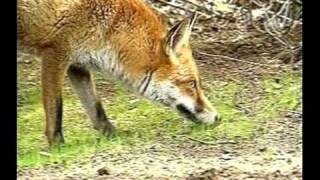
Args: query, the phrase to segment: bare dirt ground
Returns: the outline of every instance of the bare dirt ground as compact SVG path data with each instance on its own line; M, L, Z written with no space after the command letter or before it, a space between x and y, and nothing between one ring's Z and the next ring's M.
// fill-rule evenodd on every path
M112 179L116 180L131 179L172 179L203 180L207 179L218 180L228 179L232 180L249 179L291 180L302 179L302 111L301 104L293 112L284 112L281 117L267 121L256 133L255 137L251 140L236 140L228 142L219 141L215 144L206 144L178 135L173 142L163 137L155 144L142 148L136 148L129 151L122 151L116 154L108 152L98 152L89 157L77 162L66 168L61 165L49 165L38 168L18 168L17 174L19 179ZM208 81L219 79L227 81L246 81L253 85L246 88L241 95L249 99L259 96L259 89L255 88L262 77L269 74L273 75L288 71L301 73L301 61L290 64L285 64L283 59L273 58L279 51L279 44L270 38L252 33L252 37L234 42L235 35L231 29L215 29L215 31L203 33L195 31L194 40L194 55L201 72L202 78ZM252 105L245 108L250 113L254 113L254 99ZM199 29L213 28L199 25ZM221 56L228 56L236 59L225 58ZM25 63L24 60L18 63Z

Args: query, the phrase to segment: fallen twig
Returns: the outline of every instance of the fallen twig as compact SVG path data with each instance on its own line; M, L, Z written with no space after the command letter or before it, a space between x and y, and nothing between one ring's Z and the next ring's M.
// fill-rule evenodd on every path
M211 142L205 141L198 139L185 135L180 135L180 137L184 137L193 141L199 142L199 143L207 145L211 145L226 144L237 144L237 142L235 141L221 141Z
M193 141L200 142L198 143L209 145L215 145L218 143L214 142L211 142L205 141L198 139L188 136L184 136L186 135L182 136Z
M209 15L205 13L195 10L188 9L177 5L173 3L171 3L165 0L156 0L160 2L176 8L190 12L193 11L195 11L200 14L206 17L209 17Z
M297 111L283 110L279 110L282 112L290 113L300 115L302 115L304 113Z
M212 57L218 57L227 59L235 61L242 62L255 65L263 66L272 67L272 65L263 64L249 61L246 61L230 57L229 56L219 55L210 54L196 50L194 51L200 54Z
M202 6L202 5L199 4L193 0L185 0L186 2L195 6L199 8L204 9Z

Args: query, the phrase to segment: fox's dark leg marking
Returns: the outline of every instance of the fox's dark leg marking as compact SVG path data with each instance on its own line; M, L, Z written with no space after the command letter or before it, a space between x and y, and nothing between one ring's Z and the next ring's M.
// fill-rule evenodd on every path
M106 118L105 112L102 106L101 102L96 102L96 112L98 120L101 120Z
M61 94L60 96L56 98L56 121L55 123L57 124L55 126L54 137L61 140L59 141L62 143L64 143L63 132L62 126L63 112L63 102Z
M112 132L114 129L113 125L110 122L107 116L106 115L106 114L100 101L96 101L95 105L96 115L96 123L94 128L98 130L101 128L99 127L103 127L103 133L108 132Z

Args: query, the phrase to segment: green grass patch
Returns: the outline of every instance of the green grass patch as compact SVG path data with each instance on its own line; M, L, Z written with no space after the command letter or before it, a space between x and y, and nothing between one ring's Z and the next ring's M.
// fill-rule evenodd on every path
M277 116L281 112L288 110L294 109L301 102L302 96L302 78L296 74L287 73L285 74L279 75L276 77L268 77L263 81L263 85L266 95L264 99L257 103L257 105L260 109L257 115L258 118L263 119L272 118ZM280 82L276 82L276 80L279 81Z
M92 128L90 120L87 117L78 99L74 94L64 93L64 132L66 144L50 151L46 150L47 144L43 134L44 130L44 115L39 93L39 88L34 87L30 88L24 83L23 78L19 78L19 99L23 101L20 107L18 107L18 167L26 167L41 166L45 164L58 163L65 164L67 167L69 163L74 162L95 152L107 150L113 152L117 152L134 147L141 147L155 142L161 138L173 139L176 135L184 134L194 138L209 141L213 141L217 139L231 139L235 138L248 139L252 138L256 130L265 120L269 120L278 116L282 110L290 110L297 106L300 100L301 86L301 77L293 74L283 74L277 78L281 81L275 84L274 77L266 77L262 84L264 91L263 99L256 103L258 110L254 116L249 116L240 111L235 108L234 100L235 94L243 88L245 84L228 83L219 81L208 83L208 90L206 93L208 97L223 117L222 123L217 127L194 124L186 121L177 114L169 109L140 98L125 90L118 84L115 85L116 95L109 102L104 105L109 117L113 120L113 123L116 127L117 131L112 137L103 137Z

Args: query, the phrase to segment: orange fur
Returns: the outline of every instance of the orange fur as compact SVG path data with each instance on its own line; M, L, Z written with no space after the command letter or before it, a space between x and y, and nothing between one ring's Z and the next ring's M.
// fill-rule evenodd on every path
M63 141L62 133L60 128L62 119L59 114L62 109L57 100L61 95L64 73L67 72L71 79L90 117L97 128L110 132L113 128L106 117L99 100L95 95L94 87L88 71L84 68L76 66L80 61L85 63L97 55L106 58L106 53L109 49L112 53L108 54L111 58L116 57L116 64L117 70L128 74L128 79L133 82L140 82L146 70L154 72L154 81L159 82L167 80L171 82L180 89L182 93L193 99L197 102L197 108L213 110L210 104L205 98L199 84L199 74L195 63L192 57L192 52L188 40L190 33L190 22L186 20L173 28L170 35L165 24L146 4L138 0L18 0L18 45L28 47L36 50L42 59L42 79L44 108L46 112L46 134L51 145L54 141ZM196 88L191 88L189 83L193 80L197 82ZM174 48L167 42L179 42ZM89 103L85 101L95 101L95 103ZM114 68L110 65L109 70Z

